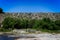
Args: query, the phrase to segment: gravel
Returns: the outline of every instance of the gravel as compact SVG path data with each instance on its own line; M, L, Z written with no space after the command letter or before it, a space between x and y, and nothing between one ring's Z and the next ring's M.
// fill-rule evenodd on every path
M41 34L27 34L26 37L27 35L31 36L35 36L37 38L19 38L15 40L60 40L60 34L56 34L52 35L54 34L43 33Z

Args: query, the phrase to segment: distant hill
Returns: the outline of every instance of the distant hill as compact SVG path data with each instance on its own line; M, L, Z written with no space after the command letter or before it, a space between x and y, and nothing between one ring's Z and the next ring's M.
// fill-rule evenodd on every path
M60 13L45 13L42 12L38 13L4 13L6 14L0 13L0 24L4 19L6 17L12 17L17 18L30 19L39 19L46 18L50 18L52 20L60 20Z

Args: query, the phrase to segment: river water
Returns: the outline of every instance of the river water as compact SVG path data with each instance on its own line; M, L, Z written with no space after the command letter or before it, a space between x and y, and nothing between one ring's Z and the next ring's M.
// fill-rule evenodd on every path
M0 40L15 40L15 39L24 40L26 39L27 40L26 38L34 38L35 36L37 39L39 38L39 40L41 39L41 40L60 40L60 34L47 34L47 33L46 34L24 34L24 35L22 34L19 35L19 37L14 36L14 37L10 35L0 35ZM17 35L18 36L18 35ZM25 38L25 39L24 38ZM29 39L28 40L29 40ZM30 39L31 40L31 39Z
M6 35L0 35L0 40L14 40L14 38L13 37L9 37Z

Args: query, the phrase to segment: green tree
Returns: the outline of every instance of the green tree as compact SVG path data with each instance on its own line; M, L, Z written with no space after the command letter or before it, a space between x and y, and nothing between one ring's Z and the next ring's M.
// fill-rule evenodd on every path
M29 20L28 24L28 28L33 28L36 20L34 19L30 19L32 20Z
M40 25L40 21L39 20L35 20L35 22L33 26L34 29L40 29L38 28L42 25Z
M14 26L14 28L19 29L21 29L22 28L20 24L21 24L21 20L16 18Z
M0 9L0 13L3 13L3 9L1 7Z
M15 20L14 19L10 17L6 17L2 23L3 23L3 28L8 29L13 29L14 28Z
M60 30L60 20L56 20L55 23L56 26L55 29Z

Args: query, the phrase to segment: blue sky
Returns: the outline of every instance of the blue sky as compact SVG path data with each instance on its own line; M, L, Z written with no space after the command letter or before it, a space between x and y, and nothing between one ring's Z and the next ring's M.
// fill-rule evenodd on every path
M60 12L60 0L0 0L0 7L3 8L4 12Z

